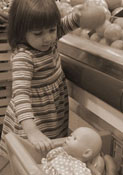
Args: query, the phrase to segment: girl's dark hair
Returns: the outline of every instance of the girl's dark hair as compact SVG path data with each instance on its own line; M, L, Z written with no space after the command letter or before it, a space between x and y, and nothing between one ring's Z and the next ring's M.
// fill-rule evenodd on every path
M58 8L55 2L55 0L13 0L13 2L10 8L9 14L8 35L8 39L9 43L12 48L13 49L17 47L17 45L23 43L25 40L26 33L33 30L40 30L40 29L52 27L60 24L60 13Z

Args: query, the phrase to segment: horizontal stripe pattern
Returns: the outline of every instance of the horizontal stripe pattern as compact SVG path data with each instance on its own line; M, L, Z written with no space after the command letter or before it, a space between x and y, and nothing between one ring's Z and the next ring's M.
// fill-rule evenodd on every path
M11 131L19 135L24 138L27 137L21 125L21 121L27 119L32 118L39 129L50 138L63 137L67 135L68 129L68 119L69 111L68 94L66 82L64 74L61 67L61 62L60 57L57 50L57 46L55 44L52 49L46 54L42 52L36 50L32 50L29 48L22 48L18 50L13 54L11 58L12 72L12 98L8 106L4 120L4 124L3 129L1 142L0 146L1 150L5 152L6 148L4 142L4 135ZM77 23L75 22L74 15L70 15L62 20L61 25L62 25L60 29L64 34L73 29L77 27Z

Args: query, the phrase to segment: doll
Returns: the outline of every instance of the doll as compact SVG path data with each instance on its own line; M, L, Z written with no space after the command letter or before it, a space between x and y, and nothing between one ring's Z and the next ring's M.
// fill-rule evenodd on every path
M85 127L81 127L72 132L72 134L68 137L67 137L62 147L59 147L52 150L47 154L46 158L43 158L41 162L42 162L42 167L44 171L46 174L59 175L65 175L69 174L78 175L103 175L104 171L104 161L100 154L102 145L102 141L100 135L94 130L90 128Z

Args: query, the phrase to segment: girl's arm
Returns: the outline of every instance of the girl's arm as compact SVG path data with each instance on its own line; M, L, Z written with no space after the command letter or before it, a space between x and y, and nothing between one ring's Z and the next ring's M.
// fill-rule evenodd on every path
M68 33L69 32L71 32L76 29L80 27L80 22L81 12L83 8L83 5L79 5L75 7L74 6L73 12L66 16L61 19L61 23L59 27L58 25L58 36L59 38Z
M31 55L28 54L23 52L20 52L13 57L12 62L12 91L13 91L12 95L14 99L15 107L15 111L17 118L18 123L21 123L24 130L30 142L39 150L45 151L46 149L50 150L53 146L50 139L43 134L37 127L34 122L34 118L35 118L33 113L31 101L31 84L33 73L33 63Z
M103 7L95 5L85 4L81 5L79 5L75 6L72 12L72 13L67 16L64 17L61 21L60 31L61 33L60 37L61 37L69 32L70 32L76 29L77 28L82 27L80 28L85 29L94 30L100 26L105 22L106 18L105 12Z

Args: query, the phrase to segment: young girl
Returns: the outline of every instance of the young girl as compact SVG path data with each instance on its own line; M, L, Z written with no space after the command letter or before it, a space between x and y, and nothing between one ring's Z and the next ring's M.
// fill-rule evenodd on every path
M67 87L65 77L61 67L60 56L57 49L57 43L58 39L67 33L79 27L80 16L80 11L76 9L75 12L61 19L59 11L57 6L54 0L13 0L9 13L8 38L10 45L12 49L13 53L11 57L12 73L12 97L8 106L5 117L3 125L3 129L1 139L0 150L2 155L7 156L7 150L4 139L5 134L9 132L13 132L21 137L26 138L39 150L43 152L52 149L54 146L51 139L56 138L63 137L67 136L68 130L68 118L69 114L68 97Z

